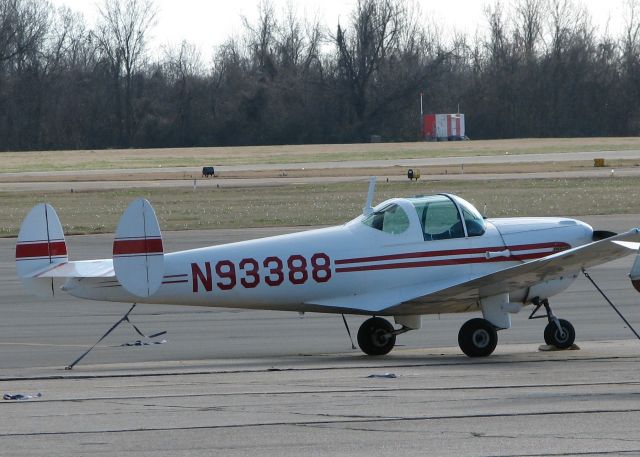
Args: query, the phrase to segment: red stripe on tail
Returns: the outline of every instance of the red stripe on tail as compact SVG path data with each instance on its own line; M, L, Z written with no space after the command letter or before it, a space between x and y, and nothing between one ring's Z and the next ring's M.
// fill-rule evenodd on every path
M16 246L16 259L52 257L61 256L67 256L67 252L66 243L63 241L54 241L52 242L22 243L18 243Z
M113 256L122 255L138 255L159 254L163 254L163 244L161 238L148 238L150 239L121 240L115 239L113 247Z

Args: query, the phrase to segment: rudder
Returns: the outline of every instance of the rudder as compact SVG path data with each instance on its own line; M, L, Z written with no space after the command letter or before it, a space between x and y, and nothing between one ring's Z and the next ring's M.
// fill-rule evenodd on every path
M164 270L164 255L161 233L154 209L146 199L139 198L133 201L124 212L117 227L113 248L113 264L116 276L121 285L129 292L140 297L148 297L154 294L159 288L162 282Z
M53 278L40 278L39 275L68 262L67 248L62 227L57 214L53 207L48 204L42 203L33 207L24 219L21 225L16 246L16 265L17 273L26 288L37 295L48 297L55 295L55 287Z

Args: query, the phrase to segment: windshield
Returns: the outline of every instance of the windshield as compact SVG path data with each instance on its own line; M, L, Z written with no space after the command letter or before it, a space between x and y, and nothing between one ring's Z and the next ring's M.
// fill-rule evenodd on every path
M486 224L482 216L472 204L461 198L456 196L453 196L461 209L463 214L468 236L479 236L485 233L486 229Z
M383 208L370 214L364 218L362 222L366 225L389 234L399 234L405 232L409 226L409 219L406 213L401 207L394 203L386 206Z
M436 196L420 197L409 199L416 209L418 217L422 225L424 240L436 240L465 237L465 235L459 212L453 201L446 196L442 195L436 195Z

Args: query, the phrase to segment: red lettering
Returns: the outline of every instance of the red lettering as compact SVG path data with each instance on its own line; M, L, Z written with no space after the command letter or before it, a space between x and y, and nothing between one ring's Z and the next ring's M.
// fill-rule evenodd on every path
M236 272L234 263L228 260L223 260L216 263L215 271L219 278L228 280L228 282L216 282L217 286L222 290L229 290L234 288L237 282L236 277Z
M200 281L206 291L212 291L213 286L212 281L211 267L210 262L205 262L204 267L205 265L206 276L202 271L196 262L191 264L192 276L192 282L193 292L195 293L199 292L198 281Z
M288 258L287 263L289 270L289 280L292 284L297 285L303 284L308 280L307 262L304 256L298 255L293 255Z
M254 288L258 285L260 281L259 270L259 266L258 262L254 259L250 258L245 258L239 263L239 268L245 272L245 277L241 278L241 283L243 287L248 288ZM245 268L250 265L249 269ZM247 280L252 277L251 281Z
M312 270L312 276L315 281L319 283L323 283L329 281L332 275L330 263L330 259L327 254L323 253L317 253L312 256L311 260Z
M269 273L264 275L264 281L268 286L273 287L281 285L287 277L291 284L298 285L306 283L309 278L308 261L303 255L294 254L287 258L288 273L285 277L283 260L274 256L267 257L262 263L262 267L266 268ZM238 284L238 275L235 263L229 260L220 260L215 265L215 274L220 281L216 282L216 286L221 290L231 290ZM255 288L261 283L260 263L254 258L244 258L239 263L238 268L244 273L239 280L243 288ZM320 283L328 282L332 278L331 259L326 253L316 253L310 258L311 268L311 276L315 282ZM192 277L192 289L195 294L202 288L210 293L213 289L213 279L211 262L204 262L204 270L196 263L191 263Z
M265 277L265 282L270 286L279 286L284 280L283 265L282 260L277 257L268 257L263 261L263 265L265 268L269 268L270 275ZM275 267L272 265L275 264Z

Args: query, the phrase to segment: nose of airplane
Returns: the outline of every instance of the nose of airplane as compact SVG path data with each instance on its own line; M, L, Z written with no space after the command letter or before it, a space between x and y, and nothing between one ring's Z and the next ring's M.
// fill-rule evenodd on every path
M576 220L577 225L580 227L583 233L583 237L588 239L589 241L593 240L594 235L594 231L591 225L588 224L582 221Z
M559 221L559 226L566 226L565 236L569 239L565 240L573 247L575 247L592 242L594 237L594 231L591 225L579 220L573 219L564 219Z

